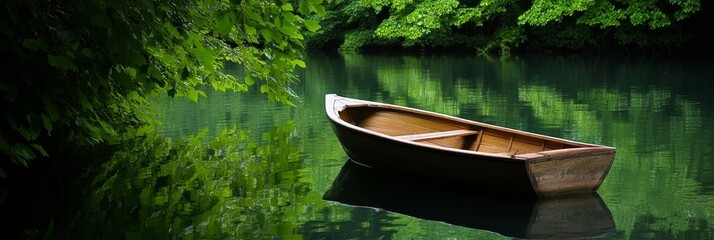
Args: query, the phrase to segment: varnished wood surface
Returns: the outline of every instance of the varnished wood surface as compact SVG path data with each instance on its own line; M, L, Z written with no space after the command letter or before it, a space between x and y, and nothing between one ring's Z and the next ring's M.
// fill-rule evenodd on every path
M596 191L607 174L614 159L615 148L594 144L585 143L496 126L426 111L398 106L346 98L327 94L326 99L326 111L335 132L348 155L355 160L367 165L407 172L414 172L436 177L444 177L462 181L493 184L497 187L527 192L532 191L541 196L549 196ZM508 179L527 179L527 186L516 186L524 181ZM512 166L514 161L523 161L522 165Z
M453 130L449 131L435 132L416 134L396 136L398 139L414 141L419 141L435 139L451 137L455 137L471 135L478 133L478 131L466 130Z

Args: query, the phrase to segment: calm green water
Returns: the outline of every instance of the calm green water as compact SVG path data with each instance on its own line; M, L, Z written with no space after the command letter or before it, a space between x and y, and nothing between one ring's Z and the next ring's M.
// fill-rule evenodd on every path
M301 82L293 87L302 98L295 108L268 102L256 89L249 93L225 93L206 90L207 97L196 103L183 99L156 98L156 115L163 124L156 128L158 134L124 147L95 176L71 222L67 235L72 238L119 239L505 239L513 238L574 237L617 239L714 239L714 96L711 92L714 69L713 61L687 60L594 59L563 56L531 56L496 58L454 55L370 55L309 52L306 56L307 70L300 72ZM409 106L528 131L617 147L615 163L597 194L583 199L549 201L495 200L479 196L475 190L461 187L445 188L406 178L389 176L348 164L347 157L336 140L324 113L324 97L326 93ZM240 74L238 67L231 67L230 71Z

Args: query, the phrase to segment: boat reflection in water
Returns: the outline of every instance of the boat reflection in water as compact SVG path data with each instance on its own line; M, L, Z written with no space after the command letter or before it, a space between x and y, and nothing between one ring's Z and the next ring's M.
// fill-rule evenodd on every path
M392 175L348 160L323 198L326 200L348 205L376 208L424 219L438 221L465 227L490 231L510 237L532 239L547 239L594 238L612 236L617 230L610 211L597 193L590 193L547 198L512 195L508 196L497 193L485 193L481 190L473 190L463 186L447 185L410 176Z

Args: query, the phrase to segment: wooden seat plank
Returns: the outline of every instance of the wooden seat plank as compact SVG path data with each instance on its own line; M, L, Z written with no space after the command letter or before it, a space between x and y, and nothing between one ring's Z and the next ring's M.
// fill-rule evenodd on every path
M396 136L396 138L404 140L419 141L434 139L450 137L464 136L476 134L479 132L477 131L469 130L465 130L461 129L463 130L458 130L446 131L426 133L419 134L415 134Z

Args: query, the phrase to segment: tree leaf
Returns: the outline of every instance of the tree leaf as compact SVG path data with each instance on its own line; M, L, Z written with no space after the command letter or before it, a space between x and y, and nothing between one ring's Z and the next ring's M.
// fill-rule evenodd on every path
M243 12L251 19L254 21L259 22L263 22L262 17L256 13L253 7L249 5L245 4L247 5L242 5Z
M281 8L282 10L289 11L293 11L293 7L290 3L286 3L282 5Z
M286 26L284 26L279 29L281 33L285 34L283 35L291 36L293 34L297 33L298 31L297 27L290 25Z
M284 25L291 24L297 21L298 21L298 17L291 12L284 12L282 13L283 23Z
M43 124L48 133L48 136L51 136L51 133L53 128L53 124L51 119L52 118L47 115L43 113L42 115L41 113L41 119L42 117Z
M76 91L77 97L81 106L83 106L84 109L88 110L93 111L94 108L92 104L91 104L86 96L81 90L77 89Z
M163 75L162 75L160 70L154 65L150 65L148 69L147 68L147 73L150 77L155 79L158 80L163 80Z
M39 136L41 132L42 129L41 116L35 113L30 113L26 115L26 119L29 125L29 127L28 131L30 135L31 139L37 139Z
M81 54L86 57L89 58L93 57L92 56L92 52L91 50L87 48L83 48L81 51Z
M257 32L256 28L252 26L246 25L245 28L245 33L246 33L248 37L250 42L257 43L258 41L257 36L256 38Z
M42 146L41 146L37 144L31 144L32 147L36 149L39 153L46 157L50 157L49 156Z
M187 90L186 95L187 97L194 102L198 102L198 92L195 90L192 89L188 91Z
M230 32L233 27L232 19L232 15L228 13L223 13L216 17L216 30L222 35L226 35Z
M260 32L262 36L266 42L272 42L273 40L273 36L271 31L266 29L264 29L260 31Z
M306 65L304 61L298 59L294 59L293 61L292 59L292 63L301 67L302 68L306 68Z
M260 92L262 93L266 93L270 91L270 87L267 85L262 85L260 88Z
M312 32L314 32L320 29L321 27L317 21L308 19L309 20L305 20L304 24L307 29Z
M311 5L310 9L320 16L324 16L326 13L326 11L325 6L321 5Z
M41 45L41 40L37 39L34 39L28 38L23 40L23 47L36 51L39 50L39 49Z
M250 75L247 75L244 80L247 85L252 86L256 82L254 78Z
M77 69L74 63L68 58L64 56L50 55L48 55L48 60L50 65L63 70L67 70L70 69L75 70Z
M52 121L56 121L59 117L59 114L54 104L51 102L45 99L44 103L45 111L49 116Z
M14 153L20 156L25 159L34 159L36 156L32 150L32 149L25 145L25 144L18 143L14 145L13 150L14 148ZM25 163L20 163L26 167L28 166L26 162L22 161Z

